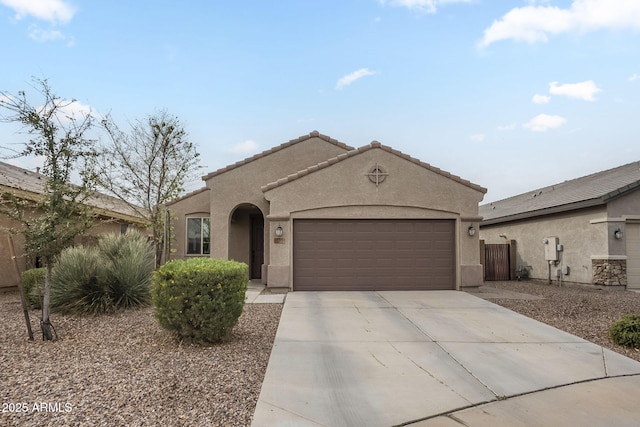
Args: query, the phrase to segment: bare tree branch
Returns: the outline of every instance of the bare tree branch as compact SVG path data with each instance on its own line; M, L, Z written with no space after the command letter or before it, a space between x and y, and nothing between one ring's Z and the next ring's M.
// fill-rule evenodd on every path
M103 155L99 156L98 171L100 188L123 201L145 219L152 232L156 250L156 266L160 265L165 244L163 205L182 194L186 182L199 171L199 155L194 144L189 141L183 123L175 116L171 115L165 110L160 110L143 120L139 120L132 124L129 133L122 132L109 115L101 122L109 137L109 142L101 148Z

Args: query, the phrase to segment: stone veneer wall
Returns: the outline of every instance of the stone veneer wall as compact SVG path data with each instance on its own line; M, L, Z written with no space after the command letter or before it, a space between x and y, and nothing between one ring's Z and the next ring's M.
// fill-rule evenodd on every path
M626 259L592 259L592 280L594 285L613 286L626 286L627 282Z

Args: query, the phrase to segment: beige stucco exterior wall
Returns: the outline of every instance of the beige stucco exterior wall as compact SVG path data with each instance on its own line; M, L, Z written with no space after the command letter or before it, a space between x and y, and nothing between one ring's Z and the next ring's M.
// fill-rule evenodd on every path
M626 237L626 225L630 222L638 222L640 219L640 191L635 191L624 196L615 199L609 202L607 206L607 214L608 242L610 255L627 255L627 249L628 239L624 238L620 240L614 239L614 233L616 229L620 229Z
M229 227L231 217L235 209L245 204L250 204L258 208L266 219L270 212L270 207L261 190L262 186L303 169L343 153L346 149L317 137L312 137L251 161L245 164L216 175L206 180L206 185L210 190L211 234L211 258L229 258L230 248L234 243L229 241ZM269 264L269 245L265 245L264 262ZM268 234L268 228L265 221L265 242ZM237 249L233 246L231 250Z
M293 246L291 237L296 218L379 218L452 219L456 221L457 227L456 237L457 261L456 281L458 286L479 286L482 282L482 271L479 261L478 234L470 238L466 229L472 224L478 229L478 204L482 199L483 193L425 168L380 148L373 148L355 156L347 158L327 167L266 191L264 197L271 203L271 211L265 224L268 234L271 257L268 269L268 286L291 287ZM377 186L366 176L377 163L388 175L385 180ZM284 236L278 239L274 237L275 229L279 224L285 231Z
M171 250L170 259L184 259L187 257L186 252L186 224L187 218L194 217L210 217L210 206L209 191L206 187L195 192L190 195L171 204L168 207L172 214L172 220L174 237L171 243Z
M483 226L480 231L480 236L487 244L498 243L506 243L510 240L515 240L517 244L517 265L530 266L529 271L531 278L547 280L549 276L549 264L545 259L545 251L543 239L549 237L557 237L564 250L559 255L560 262L556 265L551 266L552 279L556 280L556 270L567 265L570 269L569 275L563 277L563 281L591 284L592 280L592 269L591 260L593 256L607 255L609 251L609 224L604 220L607 216L606 206L601 206L575 211L501 224ZM503 234L506 238L499 236Z

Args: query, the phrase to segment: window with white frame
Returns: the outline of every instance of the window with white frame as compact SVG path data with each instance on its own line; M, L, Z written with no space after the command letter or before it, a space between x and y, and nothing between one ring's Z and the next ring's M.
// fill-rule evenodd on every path
M186 253L189 255L203 255L210 254L210 218L206 217L200 218L187 218L187 249Z

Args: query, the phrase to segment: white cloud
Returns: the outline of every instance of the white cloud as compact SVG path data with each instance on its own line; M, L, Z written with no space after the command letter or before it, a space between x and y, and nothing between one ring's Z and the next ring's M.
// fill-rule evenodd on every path
M549 93L556 95L561 95L573 98L591 101L595 101L596 99L594 95L603 91L591 80L572 84L565 84L559 85L558 82L553 82L549 83Z
M36 26L30 26L29 31L29 37L34 40L38 42L46 42L58 40L62 40L66 39L62 32L55 30L44 30Z
M235 145L228 150L230 152L234 154L247 155L255 152L259 149L258 144L251 140L248 140L241 143Z
M532 102L538 104L546 104L550 102L551 98L551 97L543 95L535 94L532 99Z
M49 22L53 24L64 23L68 23L73 17L76 9L67 2L63 0L0 0L0 3L14 10L16 19L20 20L26 16L31 16L37 19Z
M515 123L510 123L512 124L502 125L501 125L496 128L500 131L505 131L514 130L517 126L517 124Z
M632 75L628 78L629 81L633 81L638 80L640 79L640 74L636 73Z
M539 132L545 132L550 129L554 129L559 127L566 123L566 118L556 115L539 114L522 126L532 131Z
M363 68L346 75L339 79L336 85L336 90L340 90L358 80L366 76L376 75L376 72L371 71L367 68Z
M470 140L474 142L483 142L485 139L485 135L483 134L474 134L470 136Z
M57 101L58 108L56 116L59 121L65 125L68 125L72 118L79 122L83 121L86 117L91 116L98 120L102 119L102 115L92 110L90 106L75 100L61 100L63 99Z
M618 30L623 29L640 29L640 2L636 0L574 0L569 8L564 9L556 6L531 5L512 9L501 18L493 22L490 27L485 30L482 38L478 43L478 47L483 48L493 43L504 40L517 40L531 43L547 41L549 36L566 33L574 33L579 34L604 29Z
M435 13L438 7L446 4L457 3L467 3L473 0L379 0L379 3L384 5L388 4L392 6L399 7L405 7L409 9L423 11L429 13Z

